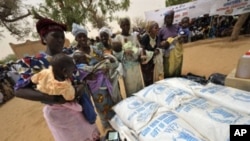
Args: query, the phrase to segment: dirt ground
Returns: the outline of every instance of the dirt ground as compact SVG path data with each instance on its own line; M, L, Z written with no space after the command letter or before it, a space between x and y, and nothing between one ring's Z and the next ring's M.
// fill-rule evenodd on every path
M228 74L237 66L238 60L246 51L250 50L250 42L249 37L241 36L238 41L233 42L229 42L229 38L224 38L210 39L198 41L190 43L184 45L184 53L183 74L190 72L199 75L208 77L211 73L217 73ZM53 138L43 118L42 107L44 105L38 102L34 102L18 98L14 98L9 101L0 107L0 140L3 141L53 141Z

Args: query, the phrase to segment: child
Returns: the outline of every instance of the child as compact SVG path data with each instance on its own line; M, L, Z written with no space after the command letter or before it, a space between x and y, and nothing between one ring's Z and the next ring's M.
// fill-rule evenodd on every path
M74 99L75 97L75 91L74 87L73 87L70 79L75 69L75 65L72 58L64 54L57 54L50 60L51 65L48 69L44 69L39 72L35 74L31 77L31 81L35 84L37 84L36 89L44 93L51 95L61 95L65 98L63 99L70 101Z
M111 43L112 54L117 58L117 60L121 62L123 60L123 56L122 43L121 42L117 40L113 40Z
M190 42L191 40L191 36L190 32L191 33L189 29L189 24L190 20L189 17L186 17L182 18L181 22L181 26L178 31L178 34L181 38L184 44L185 43Z

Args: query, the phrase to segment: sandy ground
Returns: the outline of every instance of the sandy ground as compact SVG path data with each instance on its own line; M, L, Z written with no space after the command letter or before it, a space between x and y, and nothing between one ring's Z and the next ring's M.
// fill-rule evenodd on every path
M186 44L184 46L184 55L183 74L190 72L195 74L204 76L208 77L210 74L215 73L229 74L237 65L238 60L246 51L250 49L250 41L248 37L241 36L239 40L235 42L229 42L229 38L209 39ZM0 108L0 141L53 141L52 136L43 118L42 107L44 106L40 103L30 101L17 98L13 98L2 106Z

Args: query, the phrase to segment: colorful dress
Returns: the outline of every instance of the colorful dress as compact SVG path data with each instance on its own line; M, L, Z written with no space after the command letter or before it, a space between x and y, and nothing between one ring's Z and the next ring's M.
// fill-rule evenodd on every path
M112 109L116 102L113 99L114 96L112 84L108 76L104 70L108 68L106 60L104 60L99 62L92 66L92 71L86 71L85 67L89 67L90 66L82 65L78 65L78 70L76 74L74 75L79 79L76 81L80 83L85 81L89 88L89 92L90 92L97 111L102 123L104 129L110 128L110 125L108 121L114 116L114 113ZM85 66L83 67L79 67L81 66Z
M64 104L45 104L43 111L44 117L51 132L55 140L56 141L85 141L89 140L93 141L93 137L96 137L99 133L98 129L96 125L97 124L89 124L86 120L82 113L82 109L80 105L76 102L68 102ZM21 59L17 62L22 66L19 71L21 76L15 87L16 90L25 87L34 87L30 85L31 80L30 79L32 75L44 69L49 67L49 61L51 58L51 56L42 53L37 55L33 57L26 57L22 59Z
M122 99L122 94L124 98L126 96L124 86L124 81L122 76L123 74L122 70L123 70L121 62L119 62L117 58L113 55L112 49L110 48L105 47L103 43L101 42L100 42L96 44L96 45L98 49L102 50L104 58L111 59L115 62L109 62L107 66L108 70L108 74L107 72L106 74L110 81L112 85L113 91L112 100L116 103L120 102ZM111 42L111 39L110 40Z

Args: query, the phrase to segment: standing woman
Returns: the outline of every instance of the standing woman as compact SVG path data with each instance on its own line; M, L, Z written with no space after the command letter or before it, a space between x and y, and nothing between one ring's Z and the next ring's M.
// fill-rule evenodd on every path
M49 19L43 18L37 22L36 27L37 31L41 38L42 44L46 45L46 49L45 53L39 54L33 57L26 57L18 61L22 66L22 72L20 72L21 77L17 83L15 87L15 94L17 97L27 99L27 100L38 101L46 104L43 109L44 117L55 140L56 141L81 141L92 140L90 141L98 140L100 135L98 130L95 124L89 124L86 120L81 111L81 107L75 100L71 101L67 101L61 96L55 96L42 93L34 89L34 85L30 80L31 76L35 73L41 70L50 66L50 61L51 57L57 54L62 52L63 47L65 39L64 31L66 31L66 26L62 24L57 23ZM76 95L81 93L83 89L82 85L76 88Z
M100 43L99 41L96 45L98 49L98 50L102 50L103 54L110 54L112 53L111 44L111 39L112 33L110 29L106 27L102 27L99 31L99 33Z
M145 62L142 63L141 66L142 71L144 79L145 85L146 86L147 86L154 83L153 82L160 80L160 78L163 78L162 56L162 52L160 48L157 48L157 42L158 36L157 36L159 28L158 23L154 21L149 21L147 24L146 29L146 33L141 39L141 46L142 44L144 54L147 54L148 57Z
M164 53L163 61L164 71L164 78L173 77L177 77L181 75L183 58L183 51L182 44L183 43L179 42L178 36L178 32L179 28L178 25L173 24L174 16L174 11L172 10L165 12L164 23L166 24L160 30L158 34L158 45L165 50Z
M74 52L82 52L88 59L90 65L93 65L97 63L98 54L93 48L93 46L90 46L88 43L88 34L87 30L83 27L75 23L73 23L72 26L72 34L74 35L75 39L75 40L77 43L75 47L72 47L77 49L73 52L74 55Z
M107 64L107 66L108 70L106 74L112 84L112 90L113 92L112 97L114 102L117 103L121 101L122 100L121 93L124 92L120 89L124 87L123 83L122 72L122 65L118 60L113 54L112 49L112 40L111 38L112 34L111 29L110 29L106 27L102 27L99 31L100 42L96 44L97 48L100 50L102 50L104 58L109 60Z
M114 115L112 108L115 104L115 102L112 98L112 96L116 95L113 93L113 88L109 78L106 74L107 67L105 61L101 60L97 61L95 66L99 66L98 69L92 69L96 71L87 72L81 70L79 76L85 76L80 79L85 79L90 89L92 98L101 121L103 129L104 132L109 129L111 128L109 121ZM87 35L87 31L81 26L77 24L73 24L72 30L72 34L75 36L75 40L78 42L77 47L78 48L77 52L81 52L85 54L86 56L91 58L95 57L96 58L103 59L103 54L102 50L96 49L98 48L92 49L93 46L89 46L87 40L88 39ZM90 59L87 64L91 64L92 59ZM86 77L89 76L91 77Z
M120 27L122 30L121 34L116 35L115 40L121 43L122 43L122 49L124 52L122 62L124 69L124 79L126 94L127 97L131 96L132 94L137 92L143 88L144 88L144 82L141 70L140 63L140 59L142 51L142 49L140 46L140 44L136 35L130 33L130 28L131 24L129 18L122 18L120 21Z

